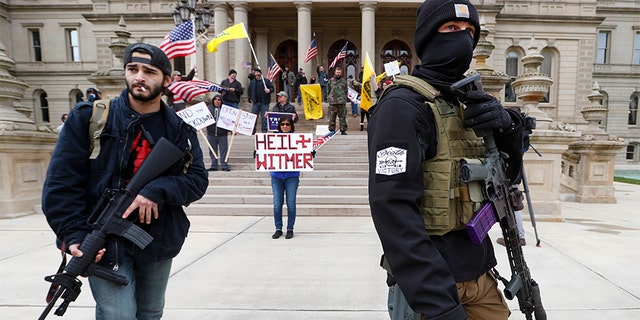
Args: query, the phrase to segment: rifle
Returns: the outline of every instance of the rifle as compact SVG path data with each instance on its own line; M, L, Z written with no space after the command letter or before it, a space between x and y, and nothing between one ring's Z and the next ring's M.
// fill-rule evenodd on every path
M81 281L76 278L80 276L95 276L123 286L129 283L128 278L112 273L109 269L96 265L94 261L97 254L104 246L108 235L116 235L126 238L143 250L154 238L131 221L122 219L122 215L145 185L157 177L179 160L184 157L184 152L163 137L155 145L150 153L124 190L115 191L108 189L97 207L99 209L104 201L108 201L106 205L97 218L93 219L97 212L93 212L89 220L93 230L83 240L79 248L83 253L82 257L72 257L62 273L48 276L43 278L58 288L43 312L38 319L43 320L54 306L58 298L62 297L63 301L54 313L58 316L63 316L70 303L76 300L80 293Z
M547 320L546 313L542 305L538 284L531 277L530 271L526 263L519 240L514 210L516 206L521 205L521 196L515 194L518 190L509 186L509 179L506 175L505 160L508 156L497 149L492 131L483 131L475 133L483 138L485 146L485 159L481 164L475 163L465 163L461 165L460 177L463 182L467 183L475 181L481 182L483 186L483 193L487 201L472 220L471 224L478 218L485 218L489 220L490 225L479 232L482 239L495 219L499 222L505 242L506 249L512 275L510 282L500 276L494 268L495 275L505 284L504 294L507 299L511 300L517 296L520 310L525 315L527 320L532 320L533 313L536 320ZM463 98L466 91L470 89L482 91L479 73L450 85L452 92Z

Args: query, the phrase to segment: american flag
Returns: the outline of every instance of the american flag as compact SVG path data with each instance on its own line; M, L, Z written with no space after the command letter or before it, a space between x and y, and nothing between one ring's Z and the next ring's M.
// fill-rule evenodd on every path
M270 52L270 54L268 64L268 69L267 78L271 81L273 82L277 75L277 74L281 72L282 70Z
M335 66L339 60L346 57L347 48L348 42L345 43L345 44L333 61L329 67L330 68L336 67Z
M208 92L218 92L224 90L224 87L208 81L202 80L195 80L191 81L180 81L172 83L168 89L174 93L174 102L177 99L182 99L186 101L191 101L195 97L202 94L206 94Z
M310 44L305 58L304 63L308 63L310 61L318 55L318 51L315 37L314 37L311 42Z
M173 29L173 30L166 35L160 45L160 49L164 51L169 59L177 57L187 56L196 53L196 49L194 32L193 21L189 20Z
M332 131L321 137L317 138L313 140L313 149L316 150L317 150L327 142L335 135L336 131Z

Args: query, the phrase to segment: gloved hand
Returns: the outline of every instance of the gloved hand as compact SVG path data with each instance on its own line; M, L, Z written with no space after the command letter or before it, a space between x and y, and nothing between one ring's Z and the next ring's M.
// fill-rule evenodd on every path
M511 127L512 121L508 113L497 99L489 94L481 91L468 91L464 97L463 102L466 106L463 112L464 119L463 124L466 128L471 128L475 131L498 130L505 130Z

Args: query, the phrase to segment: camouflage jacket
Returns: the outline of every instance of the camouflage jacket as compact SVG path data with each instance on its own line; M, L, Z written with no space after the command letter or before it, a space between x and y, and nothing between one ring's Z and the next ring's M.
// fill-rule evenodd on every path
M348 99L347 98L347 94L348 90L347 87L347 83L344 77L336 78L334 75L327 84L327 102L330 104L346 104Z

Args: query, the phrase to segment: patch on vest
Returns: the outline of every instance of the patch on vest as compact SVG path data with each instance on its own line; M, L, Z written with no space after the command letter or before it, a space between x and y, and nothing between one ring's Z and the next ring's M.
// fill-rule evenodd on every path
M382 150L377 151L376 156L376 174L386 175L389 176L406 172L407 166L407 151L408 150L394 147L389 147Z

